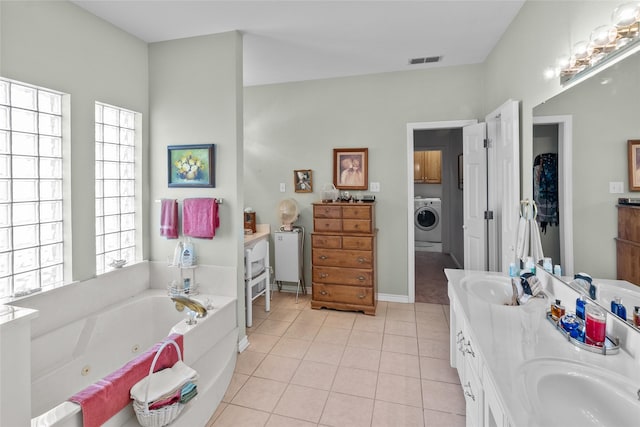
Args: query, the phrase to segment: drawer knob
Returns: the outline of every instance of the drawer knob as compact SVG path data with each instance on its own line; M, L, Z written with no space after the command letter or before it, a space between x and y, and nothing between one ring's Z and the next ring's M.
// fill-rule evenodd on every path
M324 290L323 290L319 292L321 293L320 294L324 296L328 295L328 292Z
M359 299L363 299L367 296L364 294L359 294L358 297Z
M366 262L367 260L363 257L358 257L357 262L361 264Z
M328 277L329 276L328 273L321 273L320 276L320 278L324 279Z
M365 276L361 275L359 277L358 275L358 280L360 281L364 281L366 280Z
M328 257L325 255L321 255L319 258L322 260L326 260Z

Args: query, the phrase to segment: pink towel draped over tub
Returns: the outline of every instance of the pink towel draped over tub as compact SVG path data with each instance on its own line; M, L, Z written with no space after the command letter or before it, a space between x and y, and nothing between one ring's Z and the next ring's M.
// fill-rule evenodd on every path
M219 227L218 206L215 199L211 198L189 198L183 200L183 216L182 220L183 231L183 235L198 238L212 239L215 235L215 230Z
M160 235L169 239L174 239L178 238L178 204L176 200L170 199L162 199L161 202Z
M130 397L130 390L135 384L148 375L154 357L164 340L154 345L151 349L129 362L121 368L72 396L69 400L82 406L83 426L88 427L98 427L102 425L131 402ZM174 347L170 345L164 349L155 366L155 372L173 366L179 359ZM183 345L183 336L179 334L172 334L165 340L173 340L177 343L184 358Z

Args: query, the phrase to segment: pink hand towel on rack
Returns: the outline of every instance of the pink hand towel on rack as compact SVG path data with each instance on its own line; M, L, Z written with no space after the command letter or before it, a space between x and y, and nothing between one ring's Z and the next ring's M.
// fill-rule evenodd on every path
M215 199L211 198L192 198L183 200L183 235L193 237L211 239L215 236L215 230L219 227L218 206Z
M160 235L169 239L174 239L178 238L178 205L176 200L170 199L162 199L161 202Z
M77 393L68 400L82 406L83 426L88 427L99 427L131 402L130 391L133 386L149 374L149 370L156 353L160 348L164 341L154 344L152 349L142 354L114 372ZM180 359L173 346L168 346L163 351L156 364L156 371L171 367ZM167 339L175 340L183 355L183 336L179 334L172 334Z

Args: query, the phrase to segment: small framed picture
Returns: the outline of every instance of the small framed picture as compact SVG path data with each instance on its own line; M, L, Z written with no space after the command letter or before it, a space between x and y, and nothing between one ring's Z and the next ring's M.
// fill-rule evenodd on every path
M200 145L180 145L168 146L168 187L215 187L215 144L202 144Z
M640 191L640 140L628 140L628 158L629 180L629 191Z
M334 184L337 189L348 190L368 190L368 148L354 148L346 149L342 148L333 150L333 178Z
M294 170L294 187L296 193L310 193L313 191L312 184L312 170Z

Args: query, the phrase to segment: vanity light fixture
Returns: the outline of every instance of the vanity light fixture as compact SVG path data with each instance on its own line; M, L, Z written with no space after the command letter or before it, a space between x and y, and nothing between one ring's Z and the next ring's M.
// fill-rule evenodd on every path
M580 41L575 44L570 55L557 60L554 68L548 68L545 72L545 78L559 77L562 85L572 84L591 72L596 67L600 68L604 64L612 65L632 53L631 47L635 46L634 51L640 47L640 2L633 2L620 5L613 11L610 24L599 26L592 31L588 41Z

